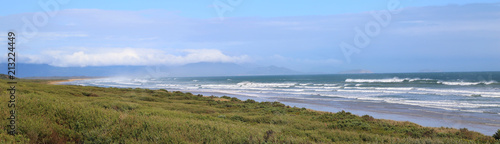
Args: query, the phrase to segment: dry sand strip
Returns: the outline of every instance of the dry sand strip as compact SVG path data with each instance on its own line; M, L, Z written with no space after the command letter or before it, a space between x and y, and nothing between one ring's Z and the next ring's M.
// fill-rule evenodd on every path
M57 80L48 82L48 84L57 85L61 84L63 82L69 82L78 80L82 80L91 79L89 78L85 78L81 79L73 79L61 80Z

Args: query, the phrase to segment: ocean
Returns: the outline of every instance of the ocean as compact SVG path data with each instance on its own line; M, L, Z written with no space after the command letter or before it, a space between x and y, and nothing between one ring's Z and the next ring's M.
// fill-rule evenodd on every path
M118 77L74 81L64 83L74 85L108 87L164 89L171 91L179 91L190 92L194 94L214 95L219 96L225 95L244 99L253 99L259 101L278 101L293 106L310 108L317 110L336 112L341 110L350 111L355 114L361 115L368 114L378 118L408 121L414 122L425 126L466 128L490 135L500 128L500 72L444 72L440 73L401 73L379 74L344 74L310 75L257 76L231 76L209 77L144 77L140 78Z

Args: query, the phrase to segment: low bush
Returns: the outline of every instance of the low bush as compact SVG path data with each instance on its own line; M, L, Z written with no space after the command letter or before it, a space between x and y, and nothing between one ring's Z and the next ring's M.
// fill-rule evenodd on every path
M500 129L498 130L497 131L493 136L493 138L497 139L498 141L500 138Z
M243 102L245 103L256 103L256 101L251 99L248 99Z

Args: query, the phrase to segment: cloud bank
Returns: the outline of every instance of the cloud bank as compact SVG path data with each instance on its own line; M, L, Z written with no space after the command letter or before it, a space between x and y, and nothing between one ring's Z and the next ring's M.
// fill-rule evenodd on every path
M102 50L96 51L78 51L74 52L62 51L47 51L37 55L30 55L23 57L27 63L31 63L48 64L53 66L66 67L75 67L98 66L128 65L133 66L164 65L182 65L191 63L208 62L237 63L241 63L245 62L249 59L246 55L240 56L228 56L222 53L221 51L213 49L187 49L182 51L185 55L173 55L161 50L142 48L103 48Z

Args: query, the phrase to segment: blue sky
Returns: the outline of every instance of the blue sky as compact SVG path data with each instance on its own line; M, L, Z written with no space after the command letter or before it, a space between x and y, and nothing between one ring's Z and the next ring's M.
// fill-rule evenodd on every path
M460 1L444 0L439 1L423 0L341 1L286 1L240 0L232 4L225 0L177 1L152 1L148 2L128 1L101 1L47 0L33 1L4 1L0 7L0 31L6 32L12 29L20 34L18 50L20 62L43 64L62 67L106 66L121 65L180 65L201 62L220 62L264 66L272 65L290 68L297 71L331 73L356 69L361 69L379 72L459 71L500 71L500 51L500 1L490 0L464 0ZM52 3L58 6L51 5L49 9L59 8L56 12L45 12L43 3ZM214 4L231 10L219 15ZM397 4L398 10L388 9L388 4ZM30 23L35 30L27 30L26 23ZM0 40L0 44L5 44L6 40ZM345 44L352 46L346 48Z
M327 15L349 13L356 13L360 12L385 9L388 0L362 0L358 1L336 0L321 0L313 2L298 0L275 0L271 1L265 0L238 0L242 2L232 12L226 16L231 17L272 17L295 16L322 15ZM218 17L211 5L218 0L179 1L151 0L152 1L109 0L105 1L93 0L80 1L72 0L60 0L63 1L68 1L67 4L61 5L61 9L92 9L115 10L134 11L156 9L161 9L171 11L182 16L194 18L205 18ZM442 6L451 5L460 5L474 3L494 3L500 1L492 0L404 0L397 0L402 3L402 7ZM17 1L6 1L2 2L0 15L4 16L6 15L30 12L37 12L42 11L38 3L31 0L19 0ZM228 0L219 0L224 3L228 3ZM39 0L42 2L48 2L51 0Z

